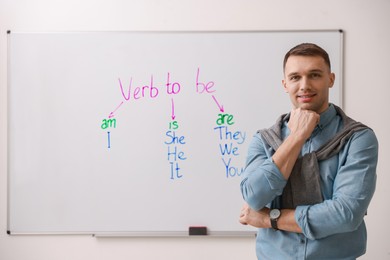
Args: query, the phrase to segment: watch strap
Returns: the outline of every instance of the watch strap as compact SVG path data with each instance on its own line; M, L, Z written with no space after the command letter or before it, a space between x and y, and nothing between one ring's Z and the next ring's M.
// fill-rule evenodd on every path
M273 229L278 230L279 230L277 224L277 219L270 219L271 221L271 225Z

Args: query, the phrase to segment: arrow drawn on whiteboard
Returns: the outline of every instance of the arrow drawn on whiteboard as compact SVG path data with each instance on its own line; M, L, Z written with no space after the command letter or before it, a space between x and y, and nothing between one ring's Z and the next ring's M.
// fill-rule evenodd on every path
M175 113L174 100L175 99L171 98L171 116L172 120L174 120L176 116L175 117Z
M114 109L115 110L110 113L108 118L111 118L115 116L114 114L121 106L124 102L123 101Z
M212 97L219 108L220 111L223 112L224 112L224 109L222 104L221 106L217 100L213 94Z

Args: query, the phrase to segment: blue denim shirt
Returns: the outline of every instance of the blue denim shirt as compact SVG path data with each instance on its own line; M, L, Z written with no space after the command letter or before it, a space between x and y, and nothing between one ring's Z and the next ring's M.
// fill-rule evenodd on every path
M319 162L322 194L325 201L318 204L297 206L295 213L295 220L304 232L301 234L270 229L259 229L256 241L256 250L258 258L263 260L268 259L276 260L297 259L355 259L365 253L367 236L365 224L363 219L375 190L376 176L376 168L378 156L378 143L374 132L370 129L355 132L338 154L326 160ZM280 204L279 199L284 187L287 182L271 159L274 152L262 139L260 134L256 134L251 142L248 153L246 167L242 176L241 191L245 200L252 209L258 210L264 207L279 208ZM320 115L320 122L302 148L301 155L318 150L324 143L332 138L342 127L342 120L331 103L327 110ZM283 140L290 134L286 122L282 128L282 136Z

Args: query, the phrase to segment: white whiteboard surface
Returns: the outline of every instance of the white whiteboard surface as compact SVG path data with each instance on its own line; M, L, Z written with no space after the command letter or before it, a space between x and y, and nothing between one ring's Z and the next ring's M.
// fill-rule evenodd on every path
M248 145L256 130L273 125L278 115L290 111L290 102L281 85L283 56L290 48L302 42L314 42L329 52L336 81L331 91L331 102L341 106L342 68L342 33L338 31L291 31L255 32L85 32L63 33L8 33L8 40L8 180L8 232L12 234L27 233L71 233L147 235L187 235L190 226L206 226L210 235L227 235L253 234L254 229L239 224L238 217L243 202L239 187L241 170L244 166ZM217 125L218 114L226 115L223 124Z

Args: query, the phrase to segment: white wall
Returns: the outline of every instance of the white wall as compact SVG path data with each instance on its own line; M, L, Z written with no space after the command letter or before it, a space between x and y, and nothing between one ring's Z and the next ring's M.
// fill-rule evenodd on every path
M388 219L390 215L389 190L390 178L386 170L390 169L390 139L387 113L390 107L390 84L388 79L390 55L390 0L330 0L324 1L302 0L277 0L271 1L256 0L123 0L0 0L0 196L0 259L10 260L31 259L47 260L58 259L156 259L180 260L185 259L255 259L253 238L111 238L99 239L88 236L6 236L7 222L7 118L7 57L6 31L53 31L128 30L260 30L305 29L344 29L345 35L344 108L350 116L371 126L375 131L380 143L377 190L366 218L369 233L368 252L362 259L390 259L389 235L390 227Z

